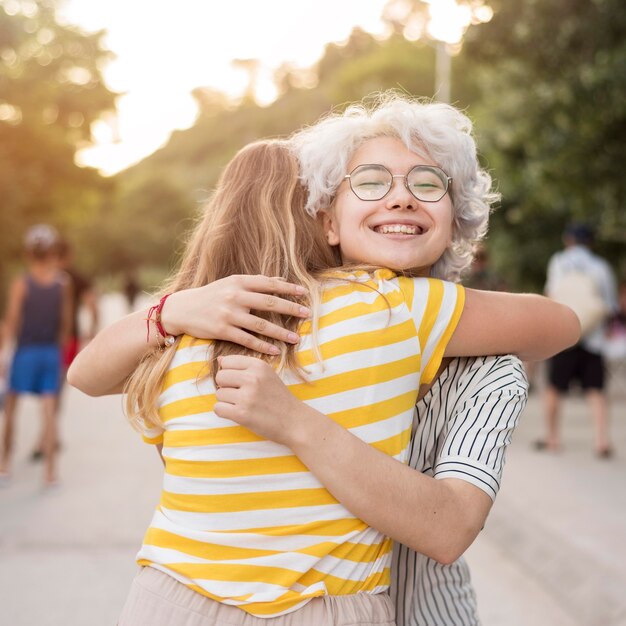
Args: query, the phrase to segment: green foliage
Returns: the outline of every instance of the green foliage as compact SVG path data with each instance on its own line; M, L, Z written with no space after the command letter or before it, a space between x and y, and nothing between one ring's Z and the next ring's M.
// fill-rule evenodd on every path
M541 285L548 256L560 246L561 234L566 223L573 220L586 221L596 227L599 250L626 274L624 247L626 243L626 182L621 172L626 156L626 7L621 0L554 0L547 2L521 0L515 3L497 2L493 21L469 31L464 53L466 61L476 65L480 95L472 110L481 132L482 150L497 178L503 196L502 209L494 216L491 239L495 248L501 251L500 262L518 285L535 286Z
M119 190L111 211L126 215L130 223L145 223L144 229L166 230L179 222L189 227L201 203L207 199L221 169L240 147L259 138L286 136L303 125L312 123L332 108L360 98L372 92L395 88L414 94L432 97L434 78L434 50L429 46L409 42L397 34L382 42L357 28L345 44L329 44L315 71L317 82L315 88L296 87L302 80L285 68L280 77L283 94L268 107L260 107L248 99L237 105L230 103L222 96L209 89L199 89L194 92L200 108L198 120L192 128L174 133L166 147L116 177ZM164 243L146 232L145 239L141 244L145 260L158 263L160 257L163 269L172 265L173 255L181 250L179 234ZM132 229L125 233L118 231L115 235L124 238L115 244L128 249L137 246L137 236ZM117 258L128 258L130 253L126 252L103 262L110 272ZM176 193L157 197L165 180ZM147 203L151 208L149 219L143 208Z
M28 226L40 221L53 223L65 231L93 215L111 183L102 179L96 171L76 166L74 156L77 149L90 141L90 124L106 110L114 110L114 96L103 83L99 67L110 55L101 46L102 33L87 35L76 29L60 25L56 20L53 1L45 0L18 3L0 0L0 260L3 268L19 257L22 235Z
M626 145L624 123L626 67L626 11L618 0L555 0L549 3L529 0L514 3L494 2L495 16L488 24L470 27L461 54L453 58L453 102L466 109L475 122L482 158L492 172L503 195L502 206L494 215L489 244L497 268L513 286L537 289L542 285L547 259L559 246L564 224L573 219L584 219L598 226L601 251L617 264L625 262L620 255L626 235L624 215L624 179L619 175ZM283 93L273 105L262 109L248 99L236 107L211 93L199 90L202 112L194 128L174 134L168 146L121 176L119 185L141 187L155 180L175 180L181 202L177 214L181 220L193 215L198 203L198 190L210 189L224 163L244 144L259 137L285 135L304 124L312 123L328 110L377 91L395 87L410 94L431 97L434 83L434 50L431 44L407 41L402 34L408 19L425 20L424 2L393 0L386 15L394 33L383 42L357 29L346 44L330 44L314 71L317 83L313 89L296 86L310 80L284 69L279 77Z
M88 35L56 23L53 0L38 0L32 9L7 12L8 0L0 0L0 260L5 261L17 253L23 229L35 221L49 221L69 230L78 245L76 257L87 271L110 275L135 268L146 274L166 273L175 262L187 233L225 163L246 143L262 137L285 136L333 109L377 91L395 88L413 95L433 97L435 54L432 42L406 40L425 28L427 5L420 0L390 0L385 15L392 34L382 41L356 28L346 43L328 45L318 65L304 70L284 66L275 75L281 96L268 107L258 106L249 95L238 103L206 87L194 91L200 112L193 128L173 133L167 146L112 179L102 179L94 171L74 165L75 150L89 140L89 124L114 106L114 95L103 84L99 69L109 55L101 46L102 33ZM503 193L502 207L493 215L489 246L495 266L511 286L538 289L542 286L547 258L559 247L563 226L573 218L592 222L599 231L599 249L626 273L625 179L620 172L626 156L626 7L622 0L489 0L496 13L490 23L470 27L461 53L452 60L452 99L474 119L482 158ZM462 0L465 5L480 9L483 0ZM240 60L253 69L254 59Z
M435 49L423 43L410 42L398 35L393 35L382 45L370 37L374 47L362 55L349 57L335 70L329 90L329 94L335 103L359 100L368 94L389 89L399 89L409 94L418 96L433 97Z

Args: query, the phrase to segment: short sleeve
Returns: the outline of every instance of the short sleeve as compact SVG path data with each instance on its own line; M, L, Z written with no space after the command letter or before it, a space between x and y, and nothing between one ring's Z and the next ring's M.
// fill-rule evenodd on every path
M442 393L448 397L460 391L453 404L443 403L442 408L452 406L452 413L447 416L447 429L435 462L434 477L438 479L455 478L469 482L482 490L494 500L500 487L505 460L505 453L527 400L528 382L521 362L516 357L508 356L471 358L461 360L469 365L447 380Z
M434 379L444 355L446 347L452 336L460 319L465 301L465 290L461 285L436 279L426 278L403 280L401 286L416 326L421 350L421 384L429 384Z
M142 423L139 428L140 433L142 438L145 443L153 445L158 445L163 443L163 438L164 430L160 428L154 427L149 427L144 423Z

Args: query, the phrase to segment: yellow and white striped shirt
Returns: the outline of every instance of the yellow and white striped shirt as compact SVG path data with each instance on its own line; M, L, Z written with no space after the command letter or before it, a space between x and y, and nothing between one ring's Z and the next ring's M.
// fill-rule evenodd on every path
M215 387L212 378L205 376L210 341L183 337L165 379L159 405L164 431L148 431L143 438L152 443L162 442L166 466L162 496L137 558L140 564L158 568L202 594L260 617L270 617L293 611L315 596L382 592L388 588L392 541L354 516L335 499L287 447L265 439L231 421L214 415ZM327 283L322 299L318 337L323 363L314 360L309 322L302 323L297 354L306 371L307 383L289 371L280 375L294 395L378 449L405 463L415 402L420 384L432 380L462 312L465 294L460 286L438 280L397 277L389 269L343 275L353 280Z

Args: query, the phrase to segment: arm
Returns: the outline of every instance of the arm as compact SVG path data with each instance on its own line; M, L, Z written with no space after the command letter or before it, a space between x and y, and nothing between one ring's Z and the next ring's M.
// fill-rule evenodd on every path
M414 470L368 445L332 421L316 412L311 413L298 429L293 428L286 442L303 462L342 504L369 525L404 545L441 563L452 563L470 546L483 526L492 504L488 495L470 483L454 478L438 480ZM367 467L367 478L363 474L363 467Z
M146 341L146 311L139 311L121 319L101 331L75 358L67 372L67 379L69 384L92 396L98 396L122 392L125 381L146 354L158 347L157 340L154 332L151 333L150 343Z
M270 294L302 297L304 291L301 287L281 280L262 276L231 276L200 288L177 292L168 298L162 313L163 327L173 335L186 333L195 337L207 339L218 338L242 345L263 353L272 354L275 349L273 345L254 336L251 332L258 332L269 338L297 344L298 337L250 313L251 310L266 311L270 309L286 314L307 318L309 311L295 303ZM121 393L125 382L144 356L158 346L155 329L150 334L150 342L146 341L146 311L138 311L105 328L79 353L69 369L67 377L71 385L92 396Z
M268 365L252 357L230 356L222 358L216 381L219 386L214 411L221 417L234 420L264 437L288 446L338 500L355 515L381 532L419 552L446 564L456 560L473 541L484 524L492 503L491 497L482 489L452 473L447 478L435 479L405 465L370 446L330 419L296 399ZM362 472L367 467L367 478Z
M0 374L5 375L11 353L18 333L21 322L21 314L23 302L26 294L26 284L23 278L21 277L14 280L10 288L9 293L6 314L2 330L3 335L1 343L2 349L0 361Z
M542 296L531 294L516 294L466 289L465 306L457 327L444 352L445 356L459 356L505 354L513 353L523 360L540 360L550 357L576 343L580 337L580 323L574 312L568 307Z

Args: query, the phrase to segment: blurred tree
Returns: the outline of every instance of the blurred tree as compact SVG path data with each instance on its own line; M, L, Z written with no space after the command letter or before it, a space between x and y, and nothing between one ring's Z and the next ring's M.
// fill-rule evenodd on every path
M414 96L432 97L434 89L434 65L435 54L433 48L421 42L411 42L399 35L391 35L384 43L375 40L371 35L355 30L344 50L342 62L335 65L331 71L324 70L325 81L319 83L326 91L331 102L337 104L358 100L369 94L390 89L397 89ZM328 63L327 58L335 56L330 45L326 55L320 65L321 72Z
M101 193L109 187L111 181L104 181L95 170L78 167L74 161L76 150L88 144L91 136L91 124L105 111L114 110L115 96L103 83L100 67L111 56L101 45L102 32L88 35L74 28L59 24L56 18L54 0L0 0L0 257L3 267L19 255L22 234L29 224L39 221L51 222L65 231L77 223L94 217L101 199Z
M431 47L408 41L396 33L384 42L356 28L344 44L328 44L322 58L316 66L305 70L284 65L276 75L280 96L271 106L260 107L248 96L237 104L211 88L198 88L193 92L199 107L198 119L192 128L173 133L167 146L115 177L119 188L106 215L122 215L128 224L142 225L125 230L118 228L108 231L108 235L115 238L116 254L102 260L101 267L114 272L120 259L141 254L144 261L164 270L171 266L174 253L180 250L180 229L169 241L167 237L179 222L189 227L199 205L207 199L221 169L240 147L261 137L286 136L303 125L312 123L328 110L376 91L396 88L412 94L432 97L434 82L434 52ZM148 228L164 234L165 238L149 233ZM149 216L145 208L148 204L151 208ZM97 244L93 250L99 256Z
M168 270L167 263L172 260L171 251L182 249L184 234L192 228L193 217L183 193L170 179L152 181L149 185L118 189L100 209L99 219L83 224L78 231L83 240L92 242L86 260L86 269L101 274L123 275L127 269L142 270L158 267Z
M474 119L480 150L503 195L502 208L494 214L489 244L494 264L512 286L540 288L548 256L559 247L563 225L572 218L587 219L598 227L602 253L619 263L626 233L623 210L625 183L620 171L626 148L624 122L626 68L625 7L617 0L554 0L550 3L528 0L512 3L476 0L458 1L472 11L476 22L486 21L495 12L491 22L469 27L462 51L453 60L452 100ZM415 39L419 24L423 35L426 4L419 0L391 0L386 14L391 33L384 41L357 29L345 43L328 45L321 60L312 68L281 67L276 76L281 96L268 107L258 107L249 97L238 103L204 88L195 91L201 109L194 128L174 133L168 145L118 177L121 189L115 200L126 205L118 214L132 221L142 205L141 197L152 198L152 223L184 221L194 215L198 202L205 199L221 168L242 145L259 137L286 135L302 125L311 123L329 110L383 89L397 88L413 95L432 97L434 84L434 47ZM169 266L176 241L158 243L154 238L150 246L160 246L157 253L146 250L146 255L162 267ZM407 9L416 21L413 31L407 31ZM156 197L151 185L160 190L171 205Z
M474 66L473 76L480 89L479 101L472 110L480 130L482 150L490 167L494 170L503 196L502 209L495 214L491 238L495 249L501 251L500 260L518 284L537 287L543 283L548 256L561 246L560 237L566 223L573 219L587 221L597 228L597 248L626 274L626 216L626 180L621 172L626 159L626 6L622 0L520 0L514 3L498 0L491 3L496 11L492 21L469 31L464 52L465 62Z

